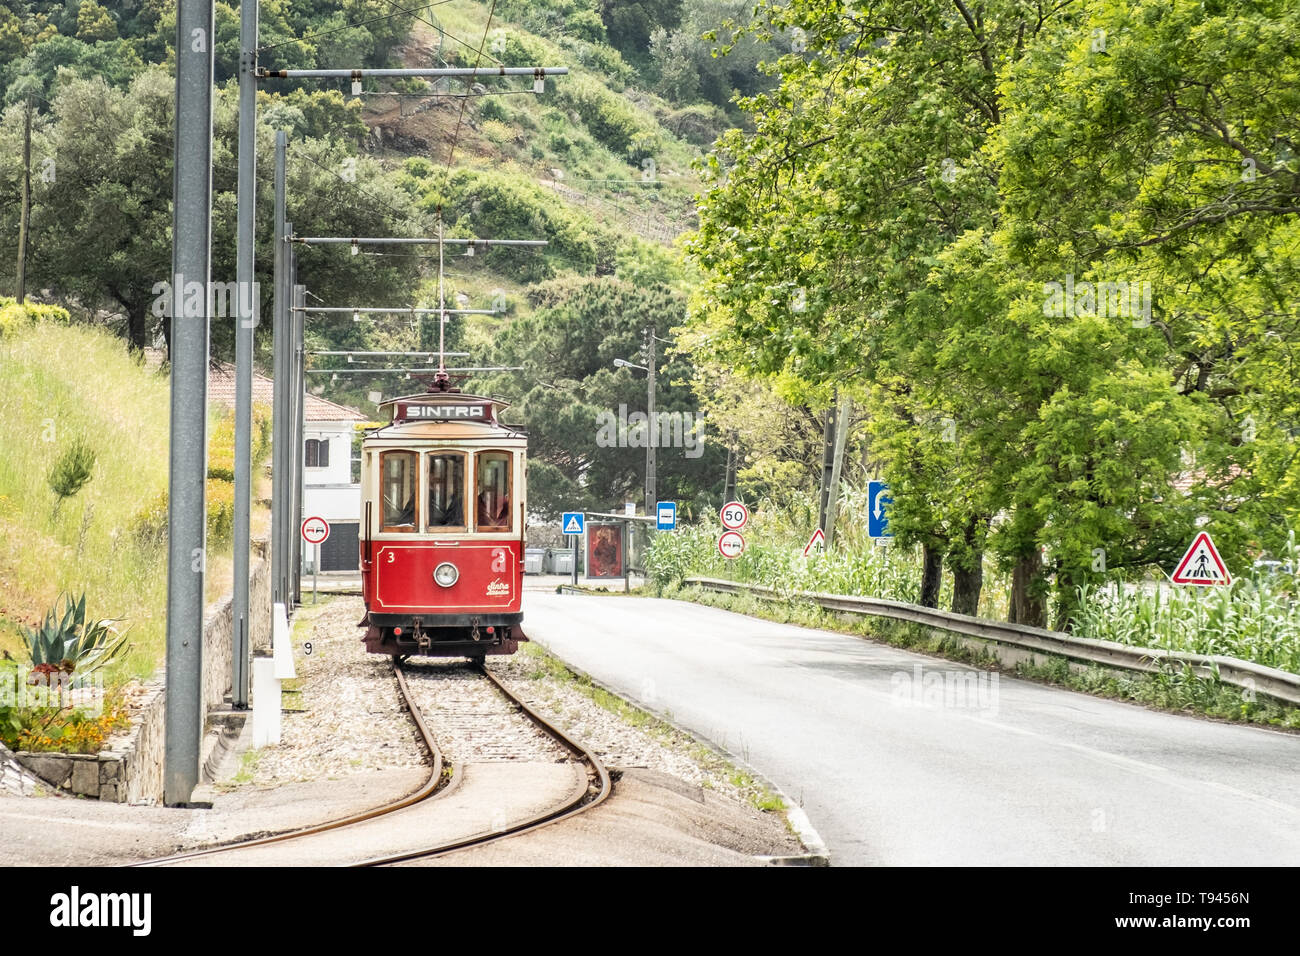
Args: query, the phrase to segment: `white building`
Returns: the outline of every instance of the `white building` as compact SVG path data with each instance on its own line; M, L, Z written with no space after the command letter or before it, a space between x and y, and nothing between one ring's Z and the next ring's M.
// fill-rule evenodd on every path
M354 570L359 569L360 483L353 480L353 441L357 433L355 425L368 420L358 411L307 393L304 406L304 484L303 517L321 517L330 524L330 536L321 547L321 571ZM313 562L312 548L304 554L307 566Z
M330 523L330 536L321 547L321 571L359 569L360 483L352 478L352 454L355 425L368 420L358 411L308 393L304 397L304 478L303 517L320 517ZM209 402L235 408L235 368L227 363L220 363L209 368ZM253 379L253 401L271 406L273 402L273 381L255 372ZM304 561L310 567L314 549L304 547Z

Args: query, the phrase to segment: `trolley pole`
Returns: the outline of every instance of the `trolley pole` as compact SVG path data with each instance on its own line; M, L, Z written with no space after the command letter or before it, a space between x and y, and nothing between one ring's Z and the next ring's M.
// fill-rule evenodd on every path
M246 313L241 308L236 329L236 395L234 481L235 494L233 563L231 699L233 708L247 709L249 698L250 563L251 556L250 525L252 473L251 440L254 331L260 317L260 301L251 293L255 286L256 118L256 52L258 28L258 0L241 0L237 214L237 302L252 305Z
M171 806L188 804L199 779L204 706L202 652L206 515L204 498L207 461L207 369L209 350L209 304L213 118L212 112L214 0L177 0L173 246L173 302L170 345L171 368L168 571L166 662L164 803ZM187 300L182 290L198 282L205 293L200 316L175 306Z
M272 451L272 509L271 562L273 603L286 603L286 514L287 471L286 446L289 440L287 406L288 375L286 370L288 305L285 286L286 260L288 252L285 217L287 134L281 130L276 132L274 186L273 295L273 424Z

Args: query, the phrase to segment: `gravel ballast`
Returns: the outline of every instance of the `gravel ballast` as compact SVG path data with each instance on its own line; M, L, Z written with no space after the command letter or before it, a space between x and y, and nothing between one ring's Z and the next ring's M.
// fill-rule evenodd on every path
M307 605L299 609L293 636L293 651L298 679L286 682L286 689L300 691L284 693L281 743L247 754L233 783L266 786L417 767L428 763L412 722L401 700L388 658L365 653L357 623L364 612L360 598L340 598L315 607ZM312 653L305 653L305 642L312 643Z

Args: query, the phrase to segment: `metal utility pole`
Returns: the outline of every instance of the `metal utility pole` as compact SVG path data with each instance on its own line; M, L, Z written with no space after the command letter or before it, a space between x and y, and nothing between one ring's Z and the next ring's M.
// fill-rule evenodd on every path
M830 483L826 506L826 519L824 547L829 550L833 542L835 522L837 517L842 468L849 422L853 407L851 397L845 396L840 400L837 416Z
M31 197L31 178L30 174L31 156L31 131L32 105L30 95L26 101L24 129L23 164L24 168L18 246L16 301L19 306L25 303L26 255L29 228Z
M831 482L834 465L834 451L836 427L836 419L838 396L836 392L826 413L823 437L823 464L819 498L819 517L818 526L826 535L827 531L826 523Z
M250 554L250 522L252 475L251 445L254 333L260 314L260 298L252 294L255 282L256 122L256 52L258 29L258 0L241 0L237 214L237 300L241 305L236 332L236 413L235 417L233 562L231 706L245 710L249 700ZM241 307L246 303L252 306L246 313Z
M287 137L285 131L276 131L274 185L273 302L273 427L272 450L272 599L274 603L286 603L287 558L285 551L287 461L285 452L289 439L286 400L288 386L286 366L288 307L285 279L288 250L285 216L286 164Z
M293 394L295 403L293 459L294 512L289 531L299 558L294 564L293 599L295 604L302 604L301 589L303 548L300 533L303 517L303 501L305 493L305 387L304 316L302 311L295 311L292 327L294 331L294 359ZM300 307L306 302L305 287L295 282L293 289L293 303ZM292 269L293 279L297 279L295 263Z
M204 572L206 540L205 482L207 463L207 370L209 350L209 306L213 115L212 111L214 0L177 0L173 247L173 303L190 301L183 293L186 284L199 283L204 291L201 315L188 315L185 309L173 309L170 357L171 373L164 798L168 806L188 804L199 779L204 710L203 681Z
M645 330L646 336L647 366L647 426L648 430L646 453L646 498L645 513L648 517L656 513L657 476L656 471L656 448L659 438L655 412L656 372L657 361L654 330L652 326Z

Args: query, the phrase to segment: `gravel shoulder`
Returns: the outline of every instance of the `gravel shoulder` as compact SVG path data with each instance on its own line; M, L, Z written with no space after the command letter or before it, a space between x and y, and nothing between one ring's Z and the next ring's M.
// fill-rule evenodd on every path
M293 631L293 650L298 678L285 682L281 744L246 753L235 774L219 783L219 788L275 787L290 783L347 778L354 775L409 769L428 764L407 711L402 704L388 659L365 653L357 623L364 611L359 598L334 598L298 609Z

